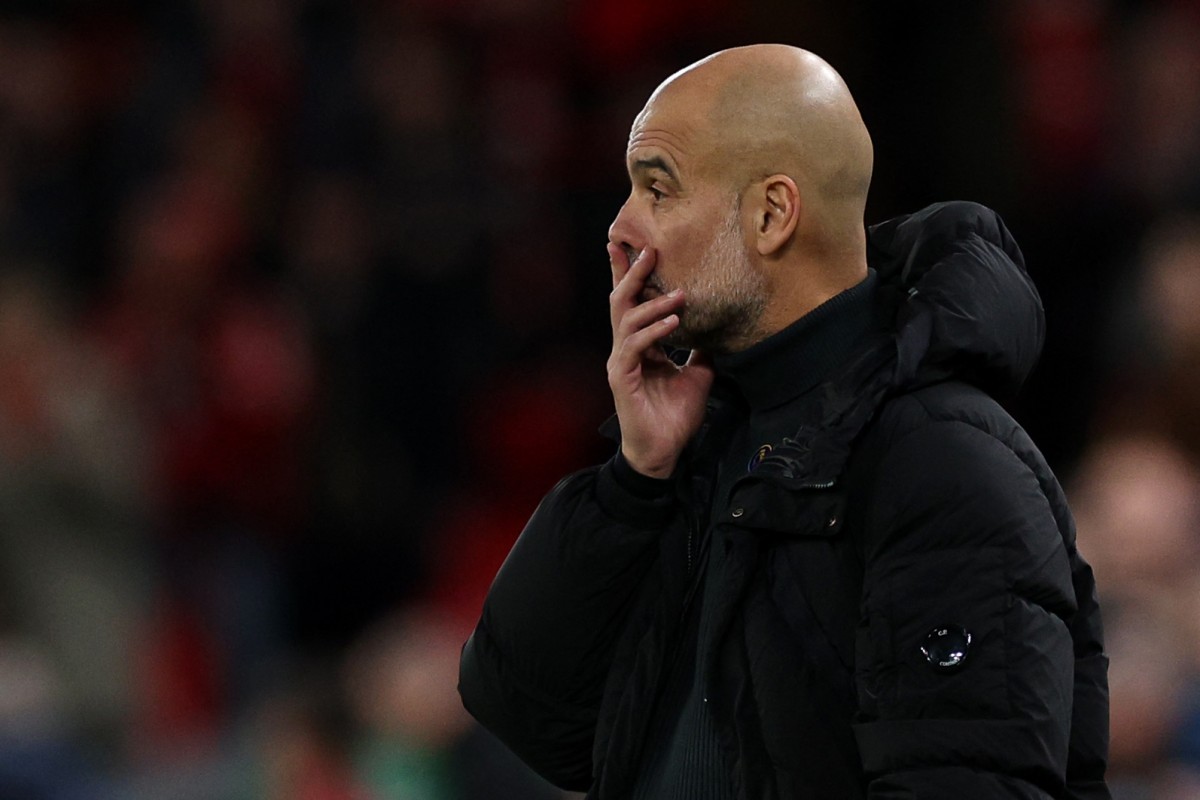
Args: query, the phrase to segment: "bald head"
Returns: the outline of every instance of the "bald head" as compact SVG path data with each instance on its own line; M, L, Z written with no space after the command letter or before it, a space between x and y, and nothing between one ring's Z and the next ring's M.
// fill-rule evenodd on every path
M807 217L800 224L801 231L836 247L844 237L859 237L873 165L872 143L856 105L843 79L827 62L806 50L774 44L743 47L718 52L674 74L654 91L639 119L658 111L688 109L699 119L697 145L711 174L730 183L736 189L777 172L791 177L798 185Z
M686 298L673 344L718 352L739 350L779 330L868 275L863 217L873 158L870 139L846 84L826 62L806 51L776 44L724 50L674 74L656 89L633 124L625 157L632 189L609 229L609 241L632 258L648 249L654 252L655 269L644 281L651 295L676 290Z

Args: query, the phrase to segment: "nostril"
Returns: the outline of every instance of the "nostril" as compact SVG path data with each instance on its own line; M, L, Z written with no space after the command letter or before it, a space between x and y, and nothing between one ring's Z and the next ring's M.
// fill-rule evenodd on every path
M628 244L622 243L621 247L625 254L628 260L628 263L632 265L640 254L640 251Z

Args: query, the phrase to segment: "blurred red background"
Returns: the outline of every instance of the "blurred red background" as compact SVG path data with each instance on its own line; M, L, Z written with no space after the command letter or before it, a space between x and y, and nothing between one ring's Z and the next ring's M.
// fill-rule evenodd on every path
M869 222L952 198L995 206L1019 239L1047 307L1049 334L1042 364L1015 410L1067 485L1104 595L1112 659L1113 783L1116 798L1200 798L1200 20L1200 3L1081 0L906 4L634 0L187 0L27 0L0 9L0 797L13 798L390 798L448 800L560 797L469 722L454 693L457 652L492 576L534 505L562 474L608 457L596 428L608 413L605 231L626 190L622 158L629 124L651 89L668 74L717 48L778 40L815 50L840 69L856 95L877 147Z

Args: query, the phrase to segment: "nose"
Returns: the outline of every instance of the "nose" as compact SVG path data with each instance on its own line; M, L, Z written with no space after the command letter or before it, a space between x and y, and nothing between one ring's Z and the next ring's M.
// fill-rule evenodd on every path
M628 252L640 252L645 245L644 236L640 231L640 227L636 223L631 205L632 196L620 208L608 231L609 242L624 249Z

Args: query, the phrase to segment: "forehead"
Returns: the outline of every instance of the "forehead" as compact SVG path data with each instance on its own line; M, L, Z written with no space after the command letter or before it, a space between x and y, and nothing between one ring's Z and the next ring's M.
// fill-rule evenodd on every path
M685 102L674 94L660 91L653 95L635 119L631 128L626 154L627 164L632 171L639 163L658 158L670 165L677 174L695 171L700 164L705 142L704 132L697 104Z

